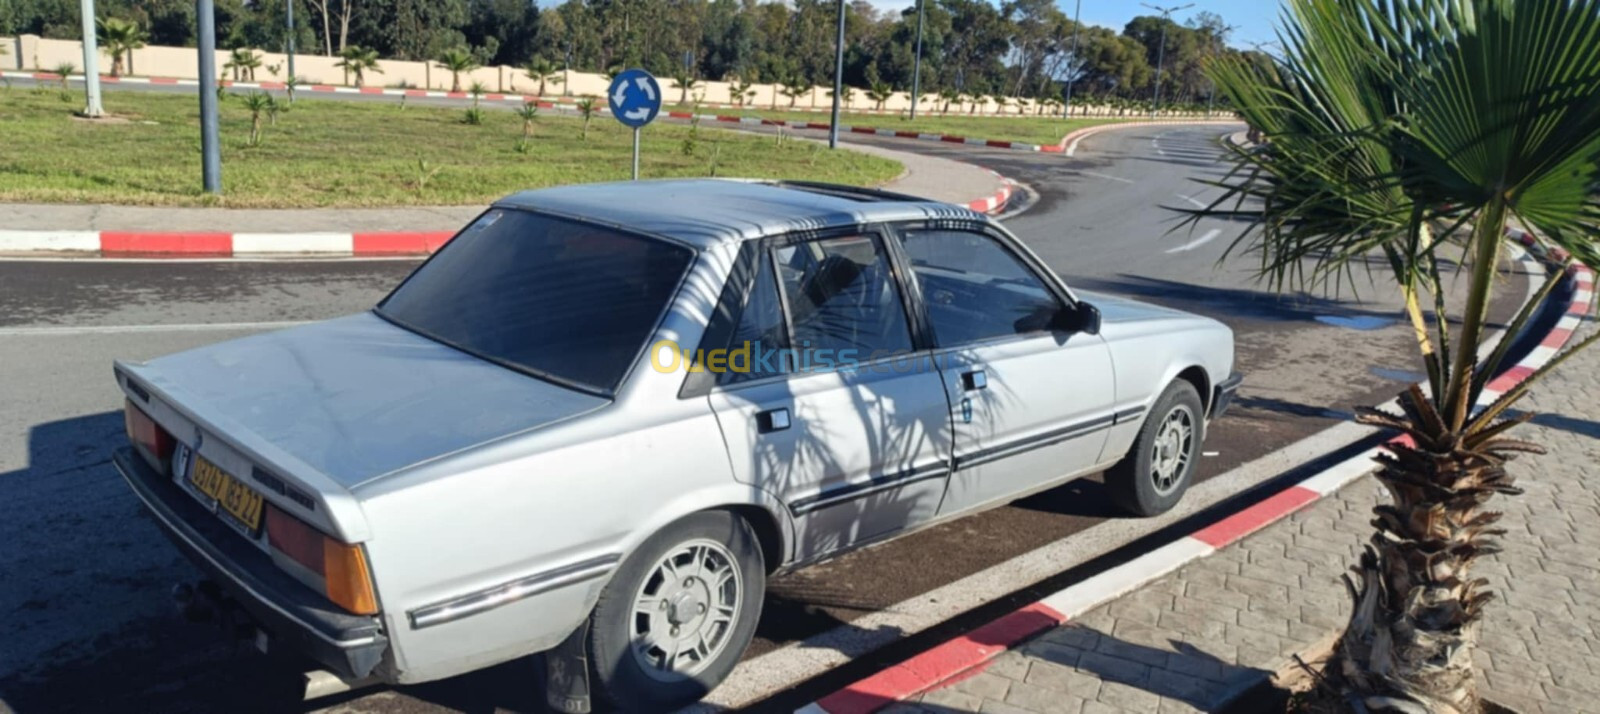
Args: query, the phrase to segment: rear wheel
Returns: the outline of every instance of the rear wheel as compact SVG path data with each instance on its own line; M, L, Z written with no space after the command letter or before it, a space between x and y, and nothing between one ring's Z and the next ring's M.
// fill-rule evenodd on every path
M1169 385L1157 401L1128 454L1106 473L1106 485L1112 501L1121 508L1138 516L1153 516L1168 511L1179 502L1191 483L1205 430L1203 405L1195 388L1189 382L1178 380Z
M602 594L591 617L591 658L598 694L624 711L666 711L691 704L710 692L734 668L754 634L765 593L765 570L759 543L749 524L734 514L718 511L695 514L662 529L626 560Z

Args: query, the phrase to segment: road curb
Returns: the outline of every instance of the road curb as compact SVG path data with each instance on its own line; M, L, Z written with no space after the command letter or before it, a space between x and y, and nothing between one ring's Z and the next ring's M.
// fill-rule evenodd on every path
M1156 120L1152 121L1120 122L1099 125L1078 129L1066 135L1056 147L1044 150L1064 153L1068 157L1074 156L1081 141L1094 134L1104 131L1153 126L1174 125L1208 125L1239 124L1239 120Z
M0 257L66 257L87 259L214 258L398 257L430 255L449 240L456 231L324 232L164 232L20 230L0 229ZM993 215L1004 211L1018 188L1014 181L990 169L978 167L998 180L1001 186L990 195L967 202L965 206L977 212Z
M164 232L0 230L0 255L29 257L46 256L90 258L377 257L428 255L453 237L455 231L327 232L273 233L239 232Z
M1240 540L1304 508L1376 469L1374 447L1279 491L1250 506L1143 555L1039 599L954 638L835 691L796 710L796 714L865 714L980 672L996 657L1041 633ZM1594 303L1595 272L1576 263L1567 270L1570 296L1553 326L1521 360L1490 381L1479 404L1487 404L1513 388L1550 361L1569 340ZM1549 267L1559 266L1570 257L1558 249L1545 251L1531 235L1513 229L1507 237L1524 246Z

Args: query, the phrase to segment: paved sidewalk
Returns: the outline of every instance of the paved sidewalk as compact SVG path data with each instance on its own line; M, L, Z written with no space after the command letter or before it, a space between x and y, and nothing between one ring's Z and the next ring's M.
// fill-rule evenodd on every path
M130 206L86 204L28 204L0 203L0 229L43 231L116 231L304 233L317 232L398 231L454 231L482 211L484 206L412 206L385 208L254 209ZM882 187L889 190L965 205L994 197L1008 188L1003 179L989 170L953 160L870 146L852 144L849 149L886 157L901 162L907 171Z
M1370 508L1387 497L1370 475L1280 522L1128 594L993 660L985 670L886 710L895 712L1074 713L1210 711L1261 678L1290 665L1292 655L1329 641L1344 627L1350 607L1341 578L1370 534ZM1511 464L1525 495L1497 498L1493 506L1506 511L1504 552L1478 561L1474 574L1488 578L1499 598L1487 608L1478 659L1484 697L1522 712L1600 712L1600 483L1585 476L1600 452L1600 351L1593 350L1569 360L1521 405L1540 415L1516 434L1548 447L1549 455L1525 457ZM1596 328L1585 324L1577 338Z

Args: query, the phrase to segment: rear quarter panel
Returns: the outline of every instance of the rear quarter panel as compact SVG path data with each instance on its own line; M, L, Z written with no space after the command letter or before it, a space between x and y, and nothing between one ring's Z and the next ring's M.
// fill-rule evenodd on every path
M662 526L698 510L733 504L761 504L777 514L777 501L733 480L719 428L704 398L677 402L641 425L615 404L580 420L482 448L356 489L373 529L368 549L387 628L394 643L399 682L424 681L461 673L555 646L583 621L609 579L609 575L561 588L448 623L421 629L412 628L407 612L568 564L608 555L626 556Z

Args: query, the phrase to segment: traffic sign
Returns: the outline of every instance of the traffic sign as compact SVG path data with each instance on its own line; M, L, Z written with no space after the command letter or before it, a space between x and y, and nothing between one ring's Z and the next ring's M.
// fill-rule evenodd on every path
M622 124L636 129L653 121L659 113L662 102L662 94L656 79L645 70L635 68L622 71L613 80L608 91L608 101L612 115Z

